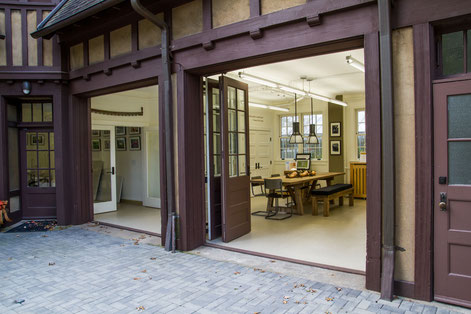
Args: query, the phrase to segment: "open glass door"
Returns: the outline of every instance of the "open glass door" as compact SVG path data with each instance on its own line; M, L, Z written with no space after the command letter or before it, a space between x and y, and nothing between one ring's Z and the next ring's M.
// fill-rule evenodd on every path
M158 128L146 128L144 132L144 165L145 169L144 173L145 191L143 202L143 206L149 207L160 208L161 204L160 191L160 170L159 147L159 133Z
M112 126L92 126L92 138L91 142L92 158L92 171L93 189L94 211L95 214L117 210L116 170L115 151L115 128Z
M223 224L222 231L222 241L227 242L249 233L251 229L250 190L249 151L249 127L248 104L248 85L221 75L219 80L221 93L222 151L222 220Z

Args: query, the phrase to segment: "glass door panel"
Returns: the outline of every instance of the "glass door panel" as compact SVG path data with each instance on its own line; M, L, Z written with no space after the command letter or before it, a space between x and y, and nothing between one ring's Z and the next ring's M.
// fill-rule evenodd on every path
M94 211L95 214L117 210L116 170L115 153L115 128L112 126L93 126L92 129L91 150L92 154L92 179L93 189Z

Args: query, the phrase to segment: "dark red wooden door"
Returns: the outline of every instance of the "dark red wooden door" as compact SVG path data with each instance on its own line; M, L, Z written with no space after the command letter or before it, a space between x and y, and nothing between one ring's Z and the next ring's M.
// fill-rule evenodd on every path
M209 240L213 240L222 236L222 214L221 210L222 206L221 175L222 152L221 143L221 116L219 83L217 81L209 80L208 82L209 96L208 122L210 136L208 137L209 153L210 158L208 174L210 194L209 207L210 207L208 223L209 231Z
M471 80L438 84L434 86L434 160L435 165L434 190L434 275L435 281L434 292L436 300L467 306L471 306Z
M56 217L56 198L55 161L54 138L54 131L50 129L22 129L20 135L21 161L21 200L23 212L23 218L37 218Z
M248 104L248 85L224 76L220 77L222 137L222 218L222 241L227 242L251 232L250 194L249 149L249 127Z

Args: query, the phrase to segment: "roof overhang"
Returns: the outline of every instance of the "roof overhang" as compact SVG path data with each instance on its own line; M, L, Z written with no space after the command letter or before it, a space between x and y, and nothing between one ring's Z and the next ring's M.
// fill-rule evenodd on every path
M66 27L78 22L82 20L114 6L127 0L107 0L85 9L74 14L64 19L52 24L48 26L47 24L54 15L59 12L66 2L71 0L62 0L46 18L38 25L37 30L31 33L31 36L36 39L42 37L49 38L53 36L55 32Z

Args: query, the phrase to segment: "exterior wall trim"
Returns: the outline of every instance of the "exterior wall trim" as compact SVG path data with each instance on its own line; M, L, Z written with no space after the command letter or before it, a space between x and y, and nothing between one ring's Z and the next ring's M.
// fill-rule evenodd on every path
M433 153L433 113L432 90L432 55L433 51L432 29L428 23L414 25L413 30L414 39L415 105L416 160L416 180L415 187L416 191L415 206L415 277L414 298L429 301L433 300L433 288L432 284L433 272Z

